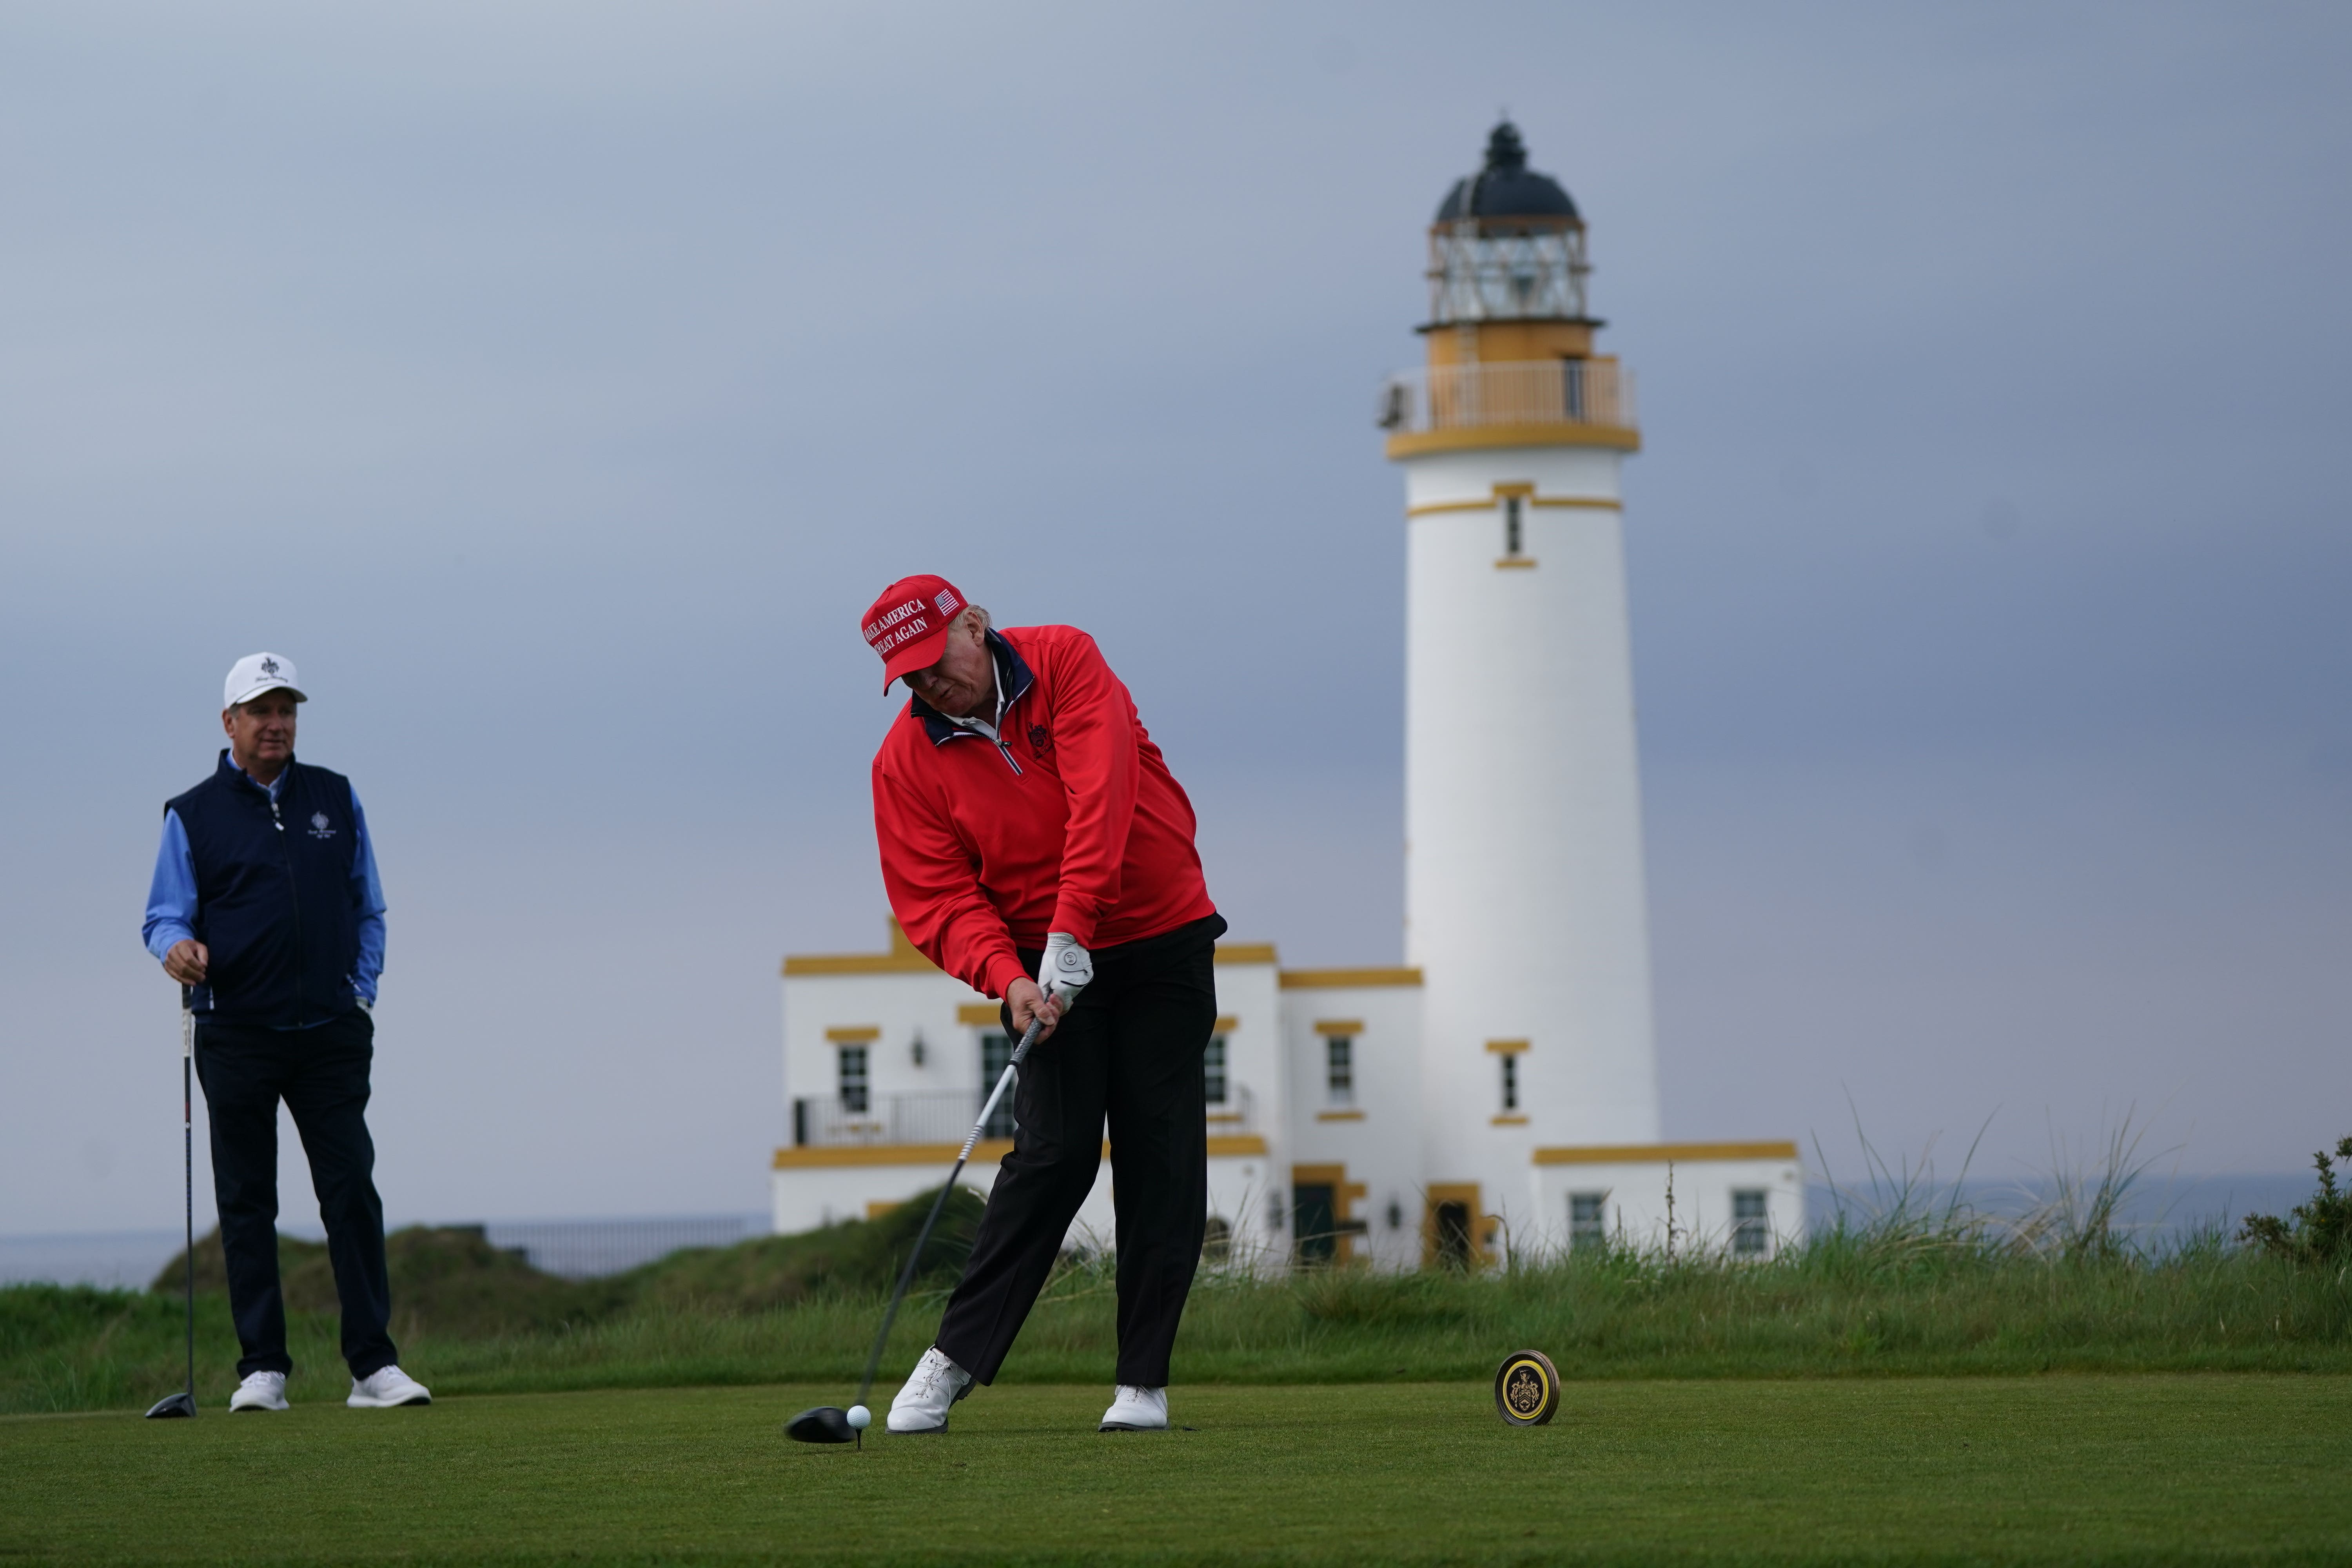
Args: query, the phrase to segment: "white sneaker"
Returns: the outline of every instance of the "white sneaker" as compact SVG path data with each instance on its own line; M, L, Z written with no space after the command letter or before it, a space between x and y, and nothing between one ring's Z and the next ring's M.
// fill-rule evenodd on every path
M1102 1432L1148 1431L1166 1430L1169 1426L1165 1388L1117 1385L1114 1401L1106 1412L1098 1429Z
M231 1412L256 1411L282 1411L290 1408L285 1395L286 1373L264 1371L247 1375L230 1397L228 1407Z
M927 1351L892 1404L887 1421L887 1431L898 1436L945 1432L950 1405L969 1394L973 1380L934 1346Z
M354 1379L346 1405L353 1408L387 1408L398 1406L429 1405L431 1401L429 1391L394 1364L381 1369L364 1379Z

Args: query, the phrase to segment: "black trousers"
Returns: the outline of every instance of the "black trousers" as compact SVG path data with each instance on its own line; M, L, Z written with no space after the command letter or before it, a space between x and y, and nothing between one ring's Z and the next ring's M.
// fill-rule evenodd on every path
M195 1061L207 1104L210 1145L231 1304L241 1347L239 1377L261 1371L290 1373L277 1244L278 1104L282 1098L294 1120L312 1174L341 1310L341 1350L354 1378L363 1378L398 1360L388 1329L390 1304L382 1206L373 1182L373 1147L363 1116L370 1094L373 1021L357 1012L309 1029L279 1030L199 1021Z
M1118 1345L1117 1383L1152 1387L1167 1384L1172 1343L1200 1257L1205 1221L1205 1113L1202 1058L1216 1018L1213 942L1226 928L1222 917L1212 916L1162 935L1093 952L1095 977L1050 1038L1034 1047L1020 1070L1015 1094L1016 1136L992 1190L969 1263L947 1307L936 1344L982 1384L992 1382L1053 1266L1070 1225L1096 1181L1107 1117L1113 1173ZM1040 954L1024 952L1024 963L1034 974Z

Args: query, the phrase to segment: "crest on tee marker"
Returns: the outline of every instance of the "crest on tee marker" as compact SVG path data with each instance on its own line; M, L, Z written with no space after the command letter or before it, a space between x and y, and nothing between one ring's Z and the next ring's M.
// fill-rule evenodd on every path
M1558 1409L1560 1381L1555 1366L1542 1352L1523 1349L1506 1357L1496 1372L1494 1395L1497 1412L1507 1424L1517 1426L1549 1425Z

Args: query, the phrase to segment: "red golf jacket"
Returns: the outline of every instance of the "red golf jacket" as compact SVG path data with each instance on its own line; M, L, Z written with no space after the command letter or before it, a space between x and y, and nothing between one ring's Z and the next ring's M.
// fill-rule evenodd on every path
M1131 697L1085 632L1052 625L988 633L1003 692L1010 694L997 742L950 723L916 698L893 722L872 764L873 793L882 870L891 907L910 942L942 969L993 998L1026 972L1014 949L1042 950L1049 931L1068 931L1083 947L1108 947L1157 935L1213 913L1194 843L1196 822L1188 799L1141 724Z

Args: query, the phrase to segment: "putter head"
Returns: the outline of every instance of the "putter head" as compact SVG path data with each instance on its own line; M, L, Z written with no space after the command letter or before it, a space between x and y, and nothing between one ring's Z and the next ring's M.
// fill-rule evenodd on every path
M168 1396L152 1406L146 1414L146 1419L193 1418L197 1415L197 1407L192 1395L184 1391Z
M802 1412L784 1424L785 1436L798 1442L820 1444L847 1444L856 1440L858 1434L850 1426L845 1410L834 1406L818 1406Z

